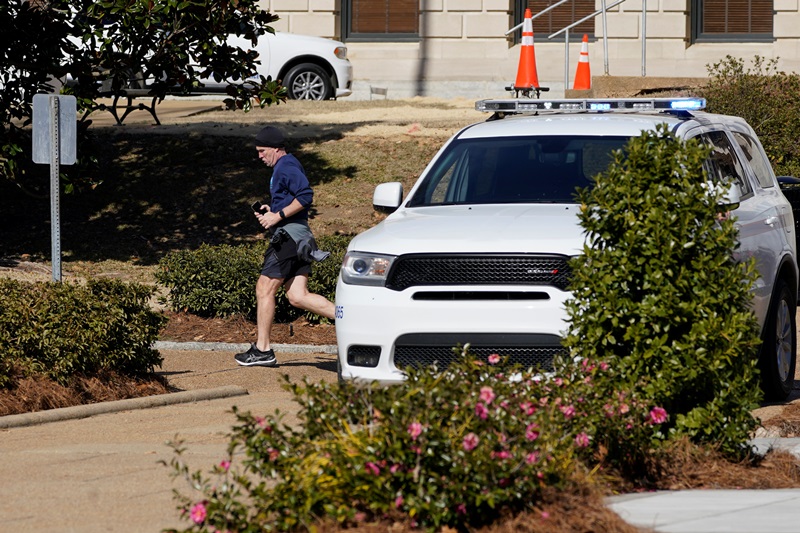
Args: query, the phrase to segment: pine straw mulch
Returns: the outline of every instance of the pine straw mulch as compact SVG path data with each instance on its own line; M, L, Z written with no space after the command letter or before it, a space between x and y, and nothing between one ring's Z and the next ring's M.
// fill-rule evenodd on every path
M163 312L169 321L160 335L159 340L181 342L204 342L249 343L256 341L256 323L242 316L235 316L224 318L205 318L190 314L171 311ZM312 324L302 317L290 323L274 324L271 333L271 342L277 344L330 345L336 344L335 327L331 324Z
M131 377L112 372L105 372L95 377L74 376L65 384L60 384L53 380L40 376L18 379L15 386L10 388L0 388L0 416L25 413L88 404L140 397L168 393L172 391L167 382L158 376Z

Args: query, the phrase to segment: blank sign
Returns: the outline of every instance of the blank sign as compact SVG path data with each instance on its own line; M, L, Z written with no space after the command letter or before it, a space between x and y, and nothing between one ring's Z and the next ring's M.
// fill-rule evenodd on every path
M60 164L69 165L74 164L76 160L77 116L76 111L76 100L74 96L66 95L56 95L38 94L33 97L32 137L33 141L33 162L39 164L48 164L52 162L52 152L55 148L51 146L51 124L53 120L50 99L58 99L58 132L60 155Z

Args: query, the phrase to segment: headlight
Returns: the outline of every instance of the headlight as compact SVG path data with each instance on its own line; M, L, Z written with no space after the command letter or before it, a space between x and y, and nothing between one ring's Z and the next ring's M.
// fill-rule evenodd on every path
M347 48L345 47L336 47L334 51L334 55L338 58L343 60L347 58Z
M341 273L343 282L348 284L361 285L384 286L388 272L396 256L376 254L372 254L364 252L348 252L345 256L342 265Z

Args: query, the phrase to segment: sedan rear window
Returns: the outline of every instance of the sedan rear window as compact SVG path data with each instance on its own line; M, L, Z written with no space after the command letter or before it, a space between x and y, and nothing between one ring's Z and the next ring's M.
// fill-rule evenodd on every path
M606 170L612 159L613 152L624 148L629 139L625 137L576 136L535 136L455 140L438 159L409 203L409 207L441 205L512 203L574 203L576 189L590 186L592 177Z

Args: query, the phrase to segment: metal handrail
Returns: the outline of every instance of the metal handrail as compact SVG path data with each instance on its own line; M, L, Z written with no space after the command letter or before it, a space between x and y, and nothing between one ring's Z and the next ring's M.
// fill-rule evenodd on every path
M551 34L546 38L551 39L565 32L565 91L569 84L569 30L598 15L603 15L603 33L604 55L604 74L609 75L606 13L610 9L617 6L626 0L618 0L606 6L606 0L602 0L602 8L565 27L558 31ZM646 0L642 0L642 77L646 76ZM532 16L532 20L559 6L569 0L560 0L560 1L546 8L540 12ZM522 23L507 31L504 35L509 35L514 31L522 27Z
M531 20L533 20L566 2L570 0L560 0L560 1L548 7L534 15L532 15ZM506 37L512 33L523 26L524 22L523 22L505 32Z

